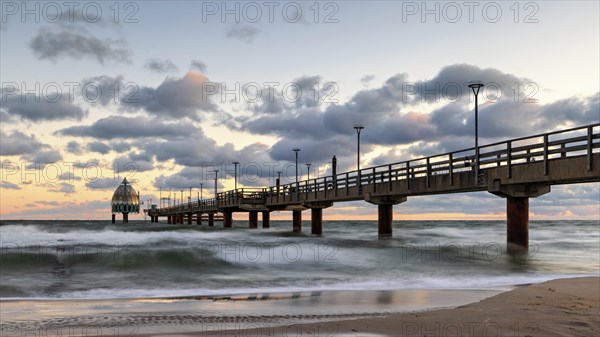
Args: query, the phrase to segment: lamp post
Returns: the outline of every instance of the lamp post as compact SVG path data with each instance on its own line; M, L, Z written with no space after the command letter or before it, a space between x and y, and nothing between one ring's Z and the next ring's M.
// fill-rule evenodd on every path
M357 133L357 175L358 181L357 180L358 191L360 195L362 192L361 180L360 161L360 136L361 132L364 128L364 126L359 124L354 125L354 127Z
M295 180L297 184L298 182L298 152L302 150L299 148L294 148L293 150L295 153L295 171L296 178Z
M183 190L181 190L181 193L180 206L183 207Z
M189 191L188 204L192 203L191 202L192 188L193 187L189 187Z
M478 135L478 95L480 88L484 86L482 83L473 83L468 86L472 89L475 97L475 183L477 187L479 184L479 178L480 160L479 156Z
M233 162L234 166L234 189L237 190L237 167L240 163L237 161L235 161Z
M203 190L203 183L200 183L200 200L204 199L203 198L202 194Z
M214 170L215 174L215 178L214 191L214 197L216 201L217 195L217 186L218 174L219 170L217 169Z
M278 178L280 181L282 171L278 171L276 173L278 174Z
M310 180L310 166L313 164L309 163L304 164L307 166L308 175L307 176L307 180Z

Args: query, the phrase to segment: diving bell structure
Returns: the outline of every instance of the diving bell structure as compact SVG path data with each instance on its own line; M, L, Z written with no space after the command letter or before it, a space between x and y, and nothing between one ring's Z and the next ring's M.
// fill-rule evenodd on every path
M112 213L112 223L115 223L115 213L122 213L123 217L123 223L128 223L128 213L139 213L139 205L140 207L139 195L129 183L125 177L121 184L117 188L114 193L112 197L111 205Z

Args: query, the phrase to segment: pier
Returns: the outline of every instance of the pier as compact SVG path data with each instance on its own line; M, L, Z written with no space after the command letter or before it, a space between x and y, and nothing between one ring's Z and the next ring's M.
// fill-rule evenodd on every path
M552 185L600 182L600 123L580 127L513 139L458 151L367 168L281 185L278 178L276 185L257 189L243 188L217 193L215 198L200 200L175 206L144 210L155 223L160 218L167 218L168 223L183 223L185 217L190 225L194 218L199 225L205 215L208 226L213 226L217 214L221 216L224 228L231 227L233 212L247 212L249 228L258 228L258 212L262 217L262 228L269 228L270 211L292 211L292 232L301 232L303 211L310 210L312 234L321 235L323 210L338 202L362 200L378 206L378 233L380 237L391 237L394 206L403 203L410 197L416 196L484 191L506 199L507 229L507 249L528 250L529 199L549 193Z

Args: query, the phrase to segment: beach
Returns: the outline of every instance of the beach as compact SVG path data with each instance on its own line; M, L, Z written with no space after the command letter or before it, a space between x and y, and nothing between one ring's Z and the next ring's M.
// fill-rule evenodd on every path
M267 298L252 296L232 296L207 298L80 300L2 300L2 336L20 336L25 333L39 336L312 336L597 336L600 332L600 276L553 280L537 284L517 286L508 291L497 290L407 290L396 292L337 292L321 294L272 295ZM369 312L368 308L379 308Z

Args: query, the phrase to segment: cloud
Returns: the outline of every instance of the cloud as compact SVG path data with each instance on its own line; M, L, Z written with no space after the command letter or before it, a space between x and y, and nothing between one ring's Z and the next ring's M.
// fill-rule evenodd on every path
M81 145L78 142L74 141L69 141L67 144L66 148L67 152L78 155L82 153Z
M129 63L131 53L125 41L124 40L102 39L92 35L83 29L76 30L57 25L54 30L45 28L39 30L37 35L31 40L29 45L35 56L42 60L47 59L53 61L66 57L77 60L85 58L92 58L101 64L109 61Z
M9 189L20 190L21 188L19 185L6 181L2 182L0 182L0 187L3 189Z
M85 186L90 189L95 190L114 190L118 187L121 182L122 181L117 178L98 178L100 179L95 179L86 183Z
M228 38L233 38L248 42L252 42L259 33L260 32L258 28L252 26L242 25L236 25L227 31L226 36Z
M162 60L154 58L150 59L148 59L145 64L144 67L152 71L159 73L164 73L175 72L179 69L178 68L172 61L168 60Z
M183 138L190 134L197 132L196 128L188 123L179 122L173 123L165 123L157 120L144 117L136 117L130 118L119 116L110 116L99 120L88 126L74 126L58 130L57 134L68 136L89 137L100 139L132 139L148 137L153 137L169 139L174 138Z
M68 95L60 93L49 93L43 97L36 95L33 96L29 95L26 96L22 93L18 93L9 95L4 92L3 95L5 99L0 110L10 118L2 121L8 122L11 121L10 117L15 116L22 119L36 122L43 121L66 120L80 120L88 115L88 111L83 109L69 101Z
M192 69L193 70L199 71L201 73L206 73L207 69L207 68L206 64L198 60L192 60L190 64L190 66Z
M50 148L49 145L39 142L33 134L29 136L19 131L15 130L6 133L4 130L0 130L0 143L2 144L0 147L0 155L7 156L33 154L41 150L45 150Z
M177 119L186 117L197 121L201 120L201 112L220 112L219 107L212 101L210 91L205 91L208 87L218 89L218 85L208 81L206 77L199 73L194 71L190 71L183 78L168 78L156 88L146 87L141 87L138 91L131 95L129 102L121 106L123 110L131 112L136 111L143 110L149 114L159 118Z
M107 145L101 142L91 142L93 143L89 143L87 146L88 151L94 152L102 154L108 154L112 148Z
M73 184L65 183L61 183L54 189L50 189L49 191L51 192L68 194L75 193L75 187Z

